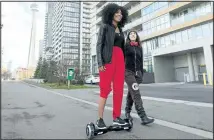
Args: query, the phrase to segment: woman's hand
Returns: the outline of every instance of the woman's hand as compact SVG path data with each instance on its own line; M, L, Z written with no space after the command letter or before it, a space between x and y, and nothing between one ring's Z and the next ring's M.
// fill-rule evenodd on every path
M99 67L100 72L101 71L105 71L106 70L105 66L100 66L102 67Z

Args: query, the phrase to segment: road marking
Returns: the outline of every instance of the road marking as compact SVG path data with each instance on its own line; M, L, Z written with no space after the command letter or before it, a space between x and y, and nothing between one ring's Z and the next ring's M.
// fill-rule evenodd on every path
M153 122L159 125L171 128L184 132L189 133L203 137L211 139L213 139L213 134L212 132L203 130L190 127L183 125L178 124L166 121L155 118L154 117L155 121ZM54 94L67 98L74 100L91 105L98 107L98 104L96 103L77 98L71 96L65 95L61 93L53 91L40 87L21 81L24 83L38 88L39 88ZM135 113L131 113L133 117L134 117L138 119L140 117ZM111 111L114 109L111 107L106 106L105 109L105 110L109 110ZM123 114L126 112L123 110L120 112Z
M165 102L170 103L183 104L191 106L195 106L204 107L213 108L213 104L211 103L210 103L194 102L182 100L171 99L159 98L144 96L140 97L144 100L149 100L154 101ZM98 94L99 94L99 91L93 91ZM126 94L122 95L125 97L128 95ZM113 95L112 91L110 94L111 95Z

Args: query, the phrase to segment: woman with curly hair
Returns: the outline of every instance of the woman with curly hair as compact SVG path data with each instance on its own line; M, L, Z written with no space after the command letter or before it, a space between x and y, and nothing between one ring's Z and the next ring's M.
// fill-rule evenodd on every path
M101 25L99 30L97 44L96 48L97 54L97 60L99 69L100 81L99 85L100 87L100 94L98 111L99 117L97 121L96 126L100 129L105 129L106 127L103 119L103 115L106 102L108 96L111 91L111 84L113 81L113 125L123 125L128 124L124 120L120 118L123 95L124 81L125 67L124 52L124 48L125 42L124 35L122 31L122 28L127 21L128 15L127 10L120 6L113 3L111 3L104 7L102 15L102 20L103 24Z
M143 104L141 97L140 91L138 85L142 83L143 79L142 80L144 71L143 68L143 57L142 48L140 43L140 39L138 33L135 31L130 31L127 36L125 48L125 55L126 61L125 68L126 66L125 75L125 80L128 86L128 92L126 100L125 114L126 118L133 120L130 114L134 102L135 108L138 114L142 121L142 124L145 125L154 122L154 119L152 119L148 118L146 114L144 109Z

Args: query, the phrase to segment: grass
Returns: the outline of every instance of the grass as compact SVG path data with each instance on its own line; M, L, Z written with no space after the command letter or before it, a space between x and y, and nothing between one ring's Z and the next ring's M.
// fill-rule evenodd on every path
M60 86L58 83L42 83L43 86L48 87L55 89L68 89L68 85L66 84L62 84L61 82ZM84 85L73 85L71 84L69 88L70 89L82 89L93 88L95 87L91 87Z

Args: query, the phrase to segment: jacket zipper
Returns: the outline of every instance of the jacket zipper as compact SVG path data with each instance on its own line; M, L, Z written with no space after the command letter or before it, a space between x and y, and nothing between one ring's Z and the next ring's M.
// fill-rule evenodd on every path
M136 50L134 46L135 54L135 73L137 76L136 65Z

